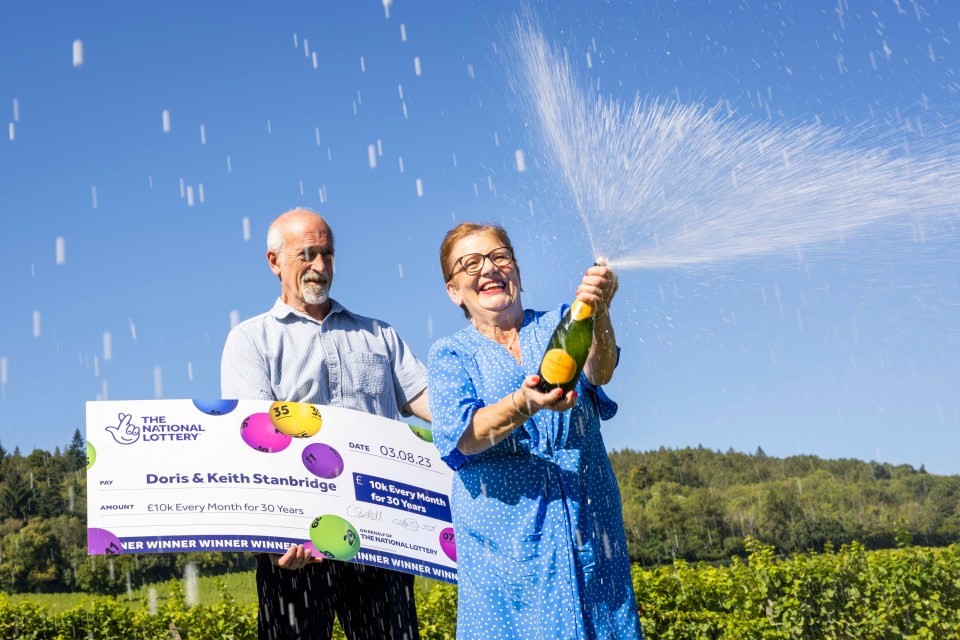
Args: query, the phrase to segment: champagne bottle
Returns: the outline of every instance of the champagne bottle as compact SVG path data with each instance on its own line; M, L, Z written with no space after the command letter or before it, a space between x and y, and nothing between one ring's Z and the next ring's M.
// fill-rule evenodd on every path
M595 311L591 306L579 300L575 300L561 320L551 337L537 373L540 379L536 389L543 393L560 387L565 394L574 389L578 382L593 341L594 317Z

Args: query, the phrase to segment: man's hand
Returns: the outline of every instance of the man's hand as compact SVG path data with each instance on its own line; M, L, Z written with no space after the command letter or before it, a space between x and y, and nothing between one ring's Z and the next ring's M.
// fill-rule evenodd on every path
M313 564L323 562L323 558L313 556L309 550L302 544L296 545L291 544L287 552L281 556L278 554L270 554L271 562L282 569L291 570L297 570L309 564Z

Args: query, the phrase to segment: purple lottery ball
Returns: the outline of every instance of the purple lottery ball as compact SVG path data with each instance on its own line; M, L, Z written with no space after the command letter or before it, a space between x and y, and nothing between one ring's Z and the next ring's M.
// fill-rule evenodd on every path
M101 528L88 528L88 555L100 555L104 554L113 555L123 553L123 548L119 538L109 531Z
M269 414L265 412L252 414L242 421L241 434L243 441L252 448L265 453L274 453L282 451L288 447L292 441L291 436L278 432L271 422Z
M207 400L194 399L193 403L197 409L206 414L216 416L228 414L236 408L238 404L238 400L227 400L223 399Z
M335 449L326 444L320 443L313 443L304 448L302 455L302 460L304 465L309 472L319 477L327 479L332 479L337 477L343 472L344 464L342 457Z
M325 558L324 554L319 551L313 543L312 541L308 541L303 544L304 548L309 552L312 557L321 559Z
M439 538L439 542L441 549L451 560L456 561L457 557L454 531L452 527L446 527L440 533Z

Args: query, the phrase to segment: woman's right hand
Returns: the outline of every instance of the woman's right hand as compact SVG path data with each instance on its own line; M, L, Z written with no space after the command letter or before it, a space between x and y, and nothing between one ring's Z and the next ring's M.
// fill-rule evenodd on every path
M533 375L524 379L520 387L494 404L478 408L474 413L469 425L458 441L457 448L466 455L476 455L494 446L524 424L532 415L541 410L564 411L573 407L577 400L577 394L575 390L564 394L558 389L545 393L538 392L535 387L539 382L539 376Z
M573 407L577 400L578 393L574 389L564 395L561 389L556 389L543 393L537 391L536 386L540 381L539 376L531 375L524 379L523 383L513 394L513 399L521 414L527 417L531 417L539 411L545 409L555 411L564 411Z

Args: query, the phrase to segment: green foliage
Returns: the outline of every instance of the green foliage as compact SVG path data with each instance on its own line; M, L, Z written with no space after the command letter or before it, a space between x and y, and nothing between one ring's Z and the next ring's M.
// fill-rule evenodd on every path
M201 574L197 580L198 604L211 605L221 600L221 591L226 590L242 607L257 603L257 597L254 571L245 571L238 573L205 576ZM149 608L150 602L161 603L175 596L183 587L180 578L168 581L148 584L131 590L115 597L116 601L134 609ZM9 596L12 602L28 601L40 604L53 613L59 613L82 605L90 600L90 595L82 592L48 594L41 593L23 594L13 594Z
M869 549L892 548L905 541L930 546L942 546L960 541L960 476L934 476L910 466L848 460L825 460L812 456L795 456L784 459L768 457L760 448L753 455L731 451L720 453L700 447L639 452L626 450L612 452L609 457L620 486L630 559L645 565L663 564L677 558L693 561L723 561L731 555L744 553L743 540L749 535L786 553L815 550L859 540Z
M109 556L87 556L86 534L86 445L78 429L62 454L58 448L53 455L37 449L24 458L16 448L13 454L0 453L0 589L9 593L47 593L83 591L109 595L122 594L147 584L183 575L184 565L193 562L204 575L250 570L254 564L253 555L232 553L152 554Z
M95 596L62 613L52 613L38 605L26 601L14 602L0 592L0 637L5 639L58 640L77 638L92 638L98 640L126 640L134 638L170 638L170 628L176 628L184 639L217 639L252 640L256 638L256 606L238 604L226 589L221 589L221 600L214 605L187 607L182 588L153 613L146 609L133 609L109 596Z
M67 447L64 455L65 459L65 466L66 470L80 470L85 469L87 464L86 455L86 443L79 429L76 429L70 443Z
M960 545L936 549L907 546L895 550L869 551L856 542L839 549L782 558L772 547L747 538L745 559L735 557L724 567L682 561L648 570L633 567L633 582L645 635L654 640L889 640L899 638L939 640L960 637ZM250 639L256 637L256 604L240 600L220 579L214 580L217 600L188 608L181 583L175 582L152 614L144 601L135 607L109 596L88 597L68 609L54 612L38 604L0 594L0 639L19 640L169 638L172 624L185 640ZM456 630L457 588L441 582L419 583L417 590L421 637L425 640L453 640ZM338 626L333 638L344 639ZM253 576L249 573L242 576L252 584Z
M758 448L753 454L730 451L722 453L700 448L640 452L625 450L609 454L621 492L630 559L646 566L668 563L676 559L723 562L732 555L744 555L744 537L752 536L784 553L822 549L859 540L869 549L892 548L909 544L940 546L960 541L960 476L935 476L909 466L851 460L823 460L812 455L774 459ZM0 589L13 593L85 591L118 596L153 583L181 576L185 563L196 563L202 575L247 571L253 567L252 555L232 553L158 554L95 556L86 555L86 446L78 429L68 444L51 454L37 449L24 457L16 447L11 454L0 446Z
M419 595L417 600L418 620L422 640L454 640L456 636L456 615L458 599L456 586L447 583L435 582L425 595Z
M830 638L856 640L883 640L897 638L956 638L960 632L960 548L957 544L943 549L908 547L902 549L868 552L858 543L817 554L803 554L780 560L772 547L748 538L746 562L736 557L731 564L717 568L701 563L695 566L680 560L671 565L647 571L634 567L633 578L645 634L658 640L675 640L691 638L796 640Z

